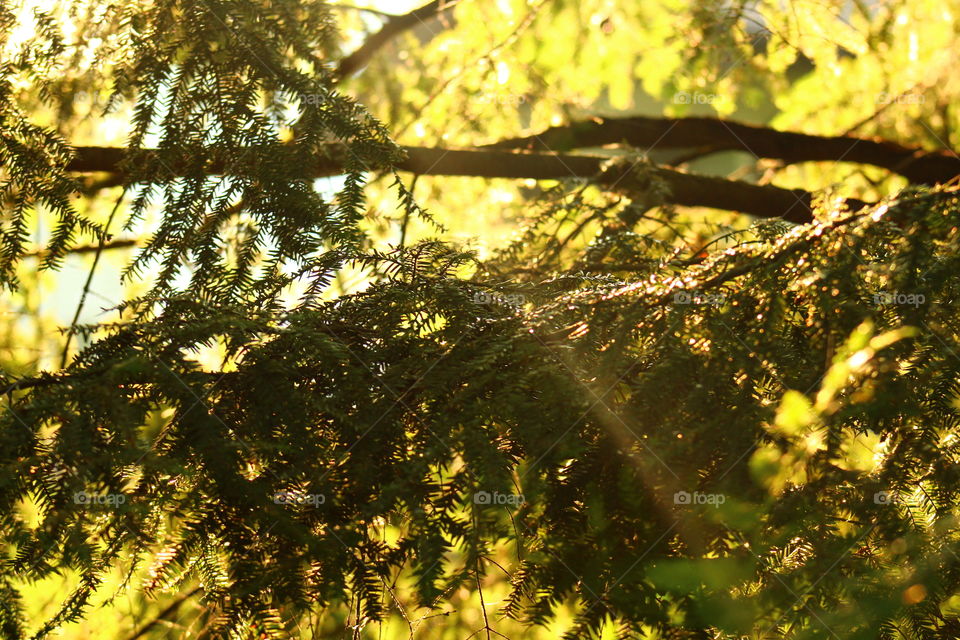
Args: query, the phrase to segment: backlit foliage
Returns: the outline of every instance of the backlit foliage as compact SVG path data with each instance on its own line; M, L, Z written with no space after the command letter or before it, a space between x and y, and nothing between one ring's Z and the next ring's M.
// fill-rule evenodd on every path
M616 199L581 181L529 186L520 194L526 226L513 243L482 256L442 237L388 246L367 214L366 181L385 174L399 212L440 234L450 211L423 210L393 169L402 155L389 135L411 109L371 99L373 113L341 92L332 68L342 52L332 8L324 3L283 0L155 1L57 7L36 15L32 37L7 42L10 54L0 68L1 278L13 290L34 215L57 221L45 247L44 267L57 268L81 236L98 243L121 228L151 234L123 274L140 287L103 322L74 327L81 349L67 351L66 366L4 381L6 407L0 420L0 636L40 638L87 616L112 571L121 571L129 589L153 597L199 588L207 637L312 637L299 625L312 617L344 615L354 634L374 636L400 600L439 610L494 571L506 574L511 594L491 615L546 626L561 609L574 612L565 637L745 638L934 638L960 635L960 377L960 195L955 187L904 189L857 213L823 205L810 226L768 221L733 226L691 251L688 231L707 234L717 229L641 197ZM549 12L594 10L584 20L632 42L631 20L642 22L672 65L617 57L624 77L639 76L650 93L664 92L682 63L699 73L747 46L737 6L715 11L666 2L684 15L683 32L717 43L709 53L696 54L669 32L661 5L645 3L636 16L612 5L598 20L598 3L558 2L493 39L523 51ZM77 91L106 92L93 62L113 79L106 107L130 114L125 179L91 215L69 199L86 187L66 172L70 149L55 130L29 122L28 106L73 118ZM722 81L749 88L751 75L793 63L775 51L791 45L822 67L848 69L848 59L793 38L809 28L777 13L767 54ZM66 573L78 578L55 615L41 621L27 619L29 584ZM600 94L588 59L580 77L559 64L521 81L499 72L521 94L585 78L584 101ZM324 160L332 141L344 144L344 174L334 187L314 181L308 169ZM490 53L459 80L482 84L499 71ZM871 51L856 33L839 32L837 44L853 54ZM611 106L629 106L635 86L606 86ZM423 61L432 64L457 28L431 42ZM456 20L480 24L481 3L465 3ZM549 124L549 106L531 105L529 123ZM90 37L59 33L69 13ZM436 117L425 137L465 123ZM439 88L427 79L415 86L425 104ZM376 76L357 82L360 97L379 88ZM434 108L462 117L441 91ZM362 287L334 286L349 273L362 275ZM808 105L785 110L782 118L806 119ZM10 34L19 20L9 9L0 18ZM560 41L556 55L570 56L577 47ZM478 107L477 124L500 120ZM568 15L570 37L582 32Z

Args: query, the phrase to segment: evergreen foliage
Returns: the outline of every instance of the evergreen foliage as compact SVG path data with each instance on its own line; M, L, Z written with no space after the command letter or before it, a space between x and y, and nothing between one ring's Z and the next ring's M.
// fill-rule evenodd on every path
M384 250L364 233L365 181L375 170L391 173L401 153L384 128L359 105L338 93L330 64L340 55L329 7L320 2L160 0L103 7L100 58L116 73L115 100L136 99L121 210L131 230L155 207L162 217L124 277L150 283L148 292L121 305L118 321L74 328L87 344L63 369L8 383L0 428L0 634L9 639L28 636L20 584L72 570L80 584L34 638L84 616L107 571L120 566L130 579L148 565L147 595L197 585L211 611L210 637L287 637L307 613L347 604L362 626L386 616L384 586L409 569L419 603L434 607L458 587L476 588L495 547L507 541L516 558L505 613L531 624L545 623L559 606L574 603L577 616L567 638L587 637L614 620L620 636L916 638L954 637L960 621L944 604L960 590L960 440L960 326L960 199L956 187L909 189L859 213L822 207L812 225L757 222L690 258L662 234L637 232L663 190L616 200L576 182L540 194L538 217L518 242L487 259L438 239ZM45 207L60 219L48 245L45 267L56 268L80 231L102 242L111 230L76 211L68 199L79 188L66 171L70 150L55 133L30 125L7 89L0 96L0 160L3 166L2 282L13 288L31 207ZM27 43L20 59L0 66L6 85L44 59L66 55L52 27ZM337 141L346 148L344 185L332 195L319 190L305 171ZM331 280L347 267L367 274L370 286L350 295L329 296ZM573 246L556 228L592 224L602 228L587 248ZM431 221L397 177L396 196L407 211ZM203 367L195 355L221 346L222 367ZM39 505L37 523L21 516L25 503ZM50 99L64 89L47 78Z

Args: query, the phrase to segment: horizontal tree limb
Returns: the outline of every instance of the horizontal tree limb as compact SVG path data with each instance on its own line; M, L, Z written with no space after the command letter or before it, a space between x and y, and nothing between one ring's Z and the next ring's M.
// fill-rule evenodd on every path
M590 179L608 189L637 195L647 189L647 181L629 167L618 165L607 167L609 157L522 152L488 149L457 149L414 147L403 147L407 157L396 165L396 169L422 175L523 179ZM706 207L741 212L760 217L778 217L800 223L812 221L812 193L799 189L786 189L650 167L648 174L666 183L670 191L666 204ZM155 150L132 151L128 159L124 148L82 147L76 149L76 157L66 168L78 172L125 172L126 162L153 161L166 170L168 176L156 175L157 179L168 179L185 173L185 167L194 162L197 156L179 157ZM346 149L340 145L330 145L324 157L317 160L314 166L305 168L304 177L327 177L342 174ZM277 154L292 153L290 147L278 146L246 150L244 163L248 166L259 153L275 162ZM212 175L233 171L226 161L211 160L205 170ZM863 201L848 199L845 203L854 210L866 205ZM224 154L210 153L214 157Z
M667 118L629 117L625 118L598 118L550 128L534 135L503 140L484 147L494 149L521 149L533 151L564 151L622 143L643 148L694 148L713 152L733 150L745 151L761 158L777 159L789 163L816 161L840 161L877 166L898 174L917 184L944 183L960 174L960 157L952 151L928 151L918 147L910 147L882 139L850 136L821 136L783 131L714 118L698 117L673 119Z

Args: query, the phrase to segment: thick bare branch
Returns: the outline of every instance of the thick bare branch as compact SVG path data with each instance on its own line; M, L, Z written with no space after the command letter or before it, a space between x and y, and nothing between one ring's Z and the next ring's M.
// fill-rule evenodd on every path
M951 151L928 151L918 147L910 147L882 139L850 136L822 136L782 131L714 118L668 118L631 117L627 118L600 118L547 129L538 134L505 140L487 146L485 148L565 151L621 143L643 148L693 148L705 153L740 149L761 158L777 159L789 163L816 161L840 161L878 166L905 177L913 183L926 184L944 183L960 174L960 156Z
M397 165L397 169L423 175L432 175L521 179L564 179L575 178L592 179L606 188L635 194L646 187L635 173L623 167L604 169L607 157L550 153L535 153L488 149L457 149L414 147L403 147L407 157ZM806 222L812 220L811 193L797 189L791 190L686 173L664 168L651 169L656 177L668 185L672 194L669 203L685 206L698 206L742 212L760 217L782 217L793 222ZM125 150L118 148L82 147L76 149L77 156L67 169L79 172L123 172ZM305 170L304 177L323 177L342 174L344 149L332 144L326 156ZM178 167L186 166L187 159L163 155L156 151L149 150L137 152L143 160L151 156L173 176L179 175ZM292 149L279 145L255 151L270 155L290 153ZM224 172L222 163L212 162L207 170L212 174ZM866 204L850 198L846 204L853 210Z

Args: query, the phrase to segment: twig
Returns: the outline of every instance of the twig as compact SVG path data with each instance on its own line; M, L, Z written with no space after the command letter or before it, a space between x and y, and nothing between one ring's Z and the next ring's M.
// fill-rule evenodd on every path
M89 272L76 310L67 335L60 363L61 369L65 367L69 353L71 341L76 331L76 327L83 309L85 302L90 290L97 266L107 241L110 226L126 194L125 188L118 198L108 218L98 244L92 265Z
M156 617L127 639L128 640L137 640L155 626L172 614L187 600L195 595L202 590L202 587L198 586L177 599L160 612Z

